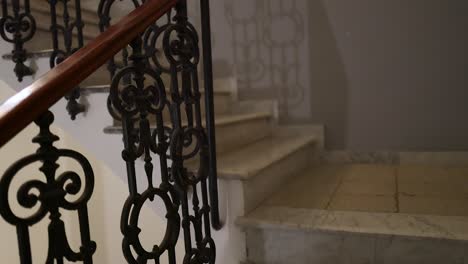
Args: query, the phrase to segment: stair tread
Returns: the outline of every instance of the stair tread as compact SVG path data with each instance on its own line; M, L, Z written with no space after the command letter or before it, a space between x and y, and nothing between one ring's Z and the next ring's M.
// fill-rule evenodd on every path
M462 216L439 216L412 214L390 213L361 212L349 211L335 211L316 209L295 208L287 207L262 205L246 216L239 217L236 222L239 226L246 228L256 228L292 230L315 231L350 233L373 235L378 235L401 236L419 238L444 239L462 241L468 241L468 217Z
M234 123L252 120L259 119L269 118L273 115L272 114L268 112L256 112L252 113L240 114L227 115L217 116L215 121L216 125L216 126L220 126L229 125ZM105 133L122 133L122 129L121 126L118 126L113 125L106 127L104 130Z
M83 21L87 24L91 23L95 25L99 25L99 20L98 16L97 11L88 9L82 6L81 5L81 10L82 10L81 14ZM30 3L30 7L32 11L40 12L48 14L50 13L50 6L48 2L46 1L31 1ZM75 13L75 5L72 1L68 3L69 8L69 12L72 17L74 17ZM63 9L62 5L57 5L57 14L60 16L64 15L63 14Z
M315 136L307 135L274 135L264 139L233 152L226 153L218 157L218 173L220 178L246 180L256 175L262 170L279 161L303 147L314 142L316 138Z

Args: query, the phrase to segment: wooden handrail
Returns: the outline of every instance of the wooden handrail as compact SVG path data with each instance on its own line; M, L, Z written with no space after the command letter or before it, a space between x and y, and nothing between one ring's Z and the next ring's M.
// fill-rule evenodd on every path
M100 35L95 39L44 75L36 81L13 96L0 106L0 147L1 147L32 122L59 100L110 59L153 23L166 13L176 4L177 0L148 0L143 4Z

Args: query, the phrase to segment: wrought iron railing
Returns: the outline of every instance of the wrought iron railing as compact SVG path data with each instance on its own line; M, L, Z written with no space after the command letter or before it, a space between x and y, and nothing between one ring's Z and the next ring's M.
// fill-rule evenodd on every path
M40 133L32 140L40 145L38 152L20 160L10 167L0 180L0 213L6 221L17 228L21 263L33 263L28 228L43 220L49 214L49 249L46 263L61 263L65 260L75 262L92 263L97 244L92 241L86 206L93 191L94 175L91 167L85 157L71 150L54 148L53 142L60 139L49 131L54 116L48 109L63 96L71 93L70 101L78 99L72 94L83 80L107 61L111 75L108 108L111 115L120 122L123 129L124 146L122 156L126 164L129 194L123 208L121 222L123 241L123 253L128 263L146 263L151 260L158 264L164 254L170 264L176 263L176 245L179 241L179 234L183 237L185 252L183 263L215 263L216 253L215 243L211 234L211 228L220 229L222 225L219 219L214 121L213 84L212 77L209 8L208 0L201 0L202 20L202 54L199 49L199 39L197 31L189 21L186 0L148 0L136 5L136 9L112 27L108 11L114 1L102 0L99 7L102 34L85 47L82 40L75 46L66 41L63 48L55 44L51 60L52 70L3 104L0 108L0 147L33 121L40 127ZM166 235L161 243L148 252L141 244L139 222L140 212L144 204L159 198L165 205L167 222ZM38 162L42 163L41 171L44 175L44 181L31 180L23 184L17 191L18 204L29 209L40 207L28 217L18 217L11 211L9 197L11 183L17 173L29 165ZM69 244L60 212L64 210L78 211L82 247L74 251ZM66 172L56 177L58 160L64 157L75 159L82 166L84 174L80 176L74 172ZM138 158L143 158L147 182L146 190L137 185L136 162ZM75 29L80 31L82 27L78 13L75 21L70 21L64 9L65 28L60 29L67 35ZM199 76L199 62L202 58L206 108L205 119L202 112ZM116 65L114 58L119 52L125 62L121 65ZM78 194L82 196L74 202L69 202L65 197ZM154 173L154 162L159 162L160 172ZM153 161L152 154L158 155L159 160ZM56 1L50 0L53 11ZM79 1L75 2L75 8L79 10ZM165 15L164 23L157 20ZM52 33L60 27L52 26Z
M43 5L48 1L49 9L51 41L50 68L54 67L84 45L84 41L83 32L84 24L81 17L81 11L80 0L44 0ZM32 41L36 31L36 21L30 4L30 0L2 0L2 17L0 21L0 34L3 39L13 44L14 47L10 58L15 62L15 66L14 71L20 83L25 76L33 75L34 71L32 68L25 65L29 53L24 46L28 41ZM77 87L64 97L68 100L67 109L73 121L78 114L85 111L85 106L77 102L80 96L80 89Z
M36 23L34 18L31 14L29 0L24 0L24 4L21 6L19 0L12 0L10 6L8 0L2 0L2 16L0 20L0 34L3 39L4 40L13 44L12 59L15 64L14 71L19 81L21 82L25 76L33 75L33 70L24 64L27 58L26 51L24 47L24 44L32 39L36 30Z

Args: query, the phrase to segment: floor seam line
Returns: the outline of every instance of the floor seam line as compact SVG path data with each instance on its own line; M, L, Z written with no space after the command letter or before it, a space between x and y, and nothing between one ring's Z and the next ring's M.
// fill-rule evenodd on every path
M395 199L396 213L400 213L399 195L399 174L398 172L399 170L397 166L394 171L395 181Z
M343 175L339 173L338 175L339 177L339 181L336 187L332 193L325 208L328 209L330 209L331 204L337 193L339 188L340 188L343 182Z

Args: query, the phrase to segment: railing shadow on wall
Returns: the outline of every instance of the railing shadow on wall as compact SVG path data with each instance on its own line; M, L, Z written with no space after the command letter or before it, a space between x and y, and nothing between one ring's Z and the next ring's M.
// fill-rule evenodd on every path
M39 145L37 152L21 159L8 168L0 181L0 213L7 222L16 227L21 264L32 263L29 227L41 221L49 214L49 225L47 263L69 261L75 262L92 263L94 253L99 245L93 242L89 224L87 204L93 192L95 174L88 160L76 151L58 148L53 144L60 139L49 130L55 116L48 109L92 73L107 62L128 45L127 64L120 68L111 69L111 81L108 107L112 116L122 122L124 146L122 155L127 167L129 195L122 212L121 229L123 235L122 250L128 263L138 263L165 258L172 264L176 263L176 247L181 232L185 249L184 262L214 263L216 256L215 242L211 237L211 228L220 229L217 190L213 92L209 8L208 0L200 0L201 15L203 58L200 56L198 34L188 20L186 0L150 0L138 5L136 9L114 25L102 24L103 33L90 43L72 53L69 57L59 63L49 72L5 102L0 108L0 147L34 121L41 130L32 140ZM166 208L167 227L164 240L149 251L142 246L139 237L141 231L138 225L141 210L144 204L155 199L161 200ZM27 216L17 216L10 207L11 182L22 169L34 163L40 163L44 180L28 180L16 191L17 202L25 209L38 209ZM65 225L59 213L64 210L77 212L82 246L73 250L67 237ZM203 60L207 129L202 124L201 96L198 78L198 63ZM71 171L56 175L59 165L58 161L65 157L76 160L81 166L83 174ZM144 158L144 167L148 184L146 189L137 186L135 162L140 157ZM152 153L159 156L161 180L157 187L154 181ZM162 40L162 50L149 46L144 37L149 34ZM163 52L167 65L162 64L158 56L153 56L155 52ZM154 23L163 16L168 16L167 23L161 26ZM166 108L170 111L170 120L163 120L163 112ZM170 81L167 85L162 81L161 74L170 75ZM187 170L187 164L197 162L198 166L195 170ZM156 128L150 127L150 116L156 120ZM78 199L71 201L66 198L78 194ZM155 65L148 63L152 58ZM109 1L102 0L103 6Z
M249 94L250 99L252 95L259 97L267 97L278 100L281 115L287 116L289 109L303 104L305 89L304 81L301 80L300 69L308 67L301 60L301 48L304 44L305 29L304 18L300 11L299 1L267 1L263 0L247 1L233 1L227 0L225 6L225 14L232 27L234 60L241 96L243 92Z
M240 99L266 99L278 101L280 122L290 124L307 123L324 124L326 128L326 147L333 149L340 149L346 146L348 99L348 81L333 27L327 13L326 3L318 0L278 0L274 1L266 0L224 0L224 12L231 27L234 65L238 79Z

